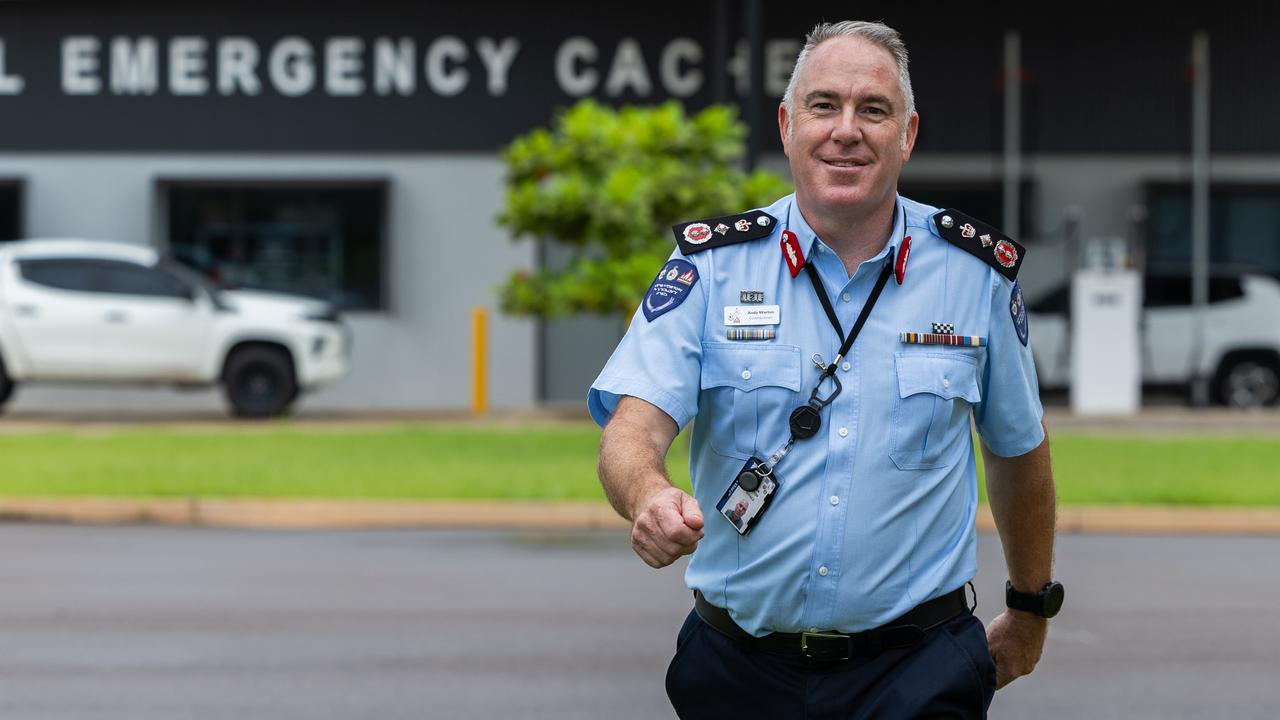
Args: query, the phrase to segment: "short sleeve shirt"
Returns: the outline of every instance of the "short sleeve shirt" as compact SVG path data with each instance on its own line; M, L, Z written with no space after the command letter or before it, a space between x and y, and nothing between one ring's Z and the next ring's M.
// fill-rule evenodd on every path
M1019 456L1043 442L1042 411L1019 288L984 262L938 236L931 219L938 209L898 197L893 229L883 249L849 275L839 257L808 226L790 195L759 211L777 219L769 236L685 255L678 250L671 255L695 267L697 279L678 305L650 319L641 309L588 393L591 416L603 427L625 394L658 406L681 427L693 421L690 458L693 492L706 517L705 535L690 561L685 581L754 635L812 629L854 632L885 624L918 604L963 586L976 573L976 474L971 425L996 455ZM819 379L819 364L834 361L840 342L808 278L791 276L779 243L783 230L795 233L808 263L815 269L846 333L852 327L886 262L892 262L905 236L912 239L903 283L890 279L851 350L838 366L842 392L823 411L819 434L797 442L775 469L781 484L767 512L745 537L714 508L749 457L768 458L788 439L790 411L805 402ZM746 340L730 332L728 312L744 307L744 297L778 309L768 339ZM904 343L902 333L930 333L938 322L958 335L981 338L980 344L944 346Z

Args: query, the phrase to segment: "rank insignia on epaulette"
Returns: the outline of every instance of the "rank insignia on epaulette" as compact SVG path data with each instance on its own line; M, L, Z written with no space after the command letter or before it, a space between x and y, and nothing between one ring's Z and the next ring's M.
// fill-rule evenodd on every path
M672 228L678 245L682 252L686 255L721 246L762 238L771 234L775 218L759 210L739 214L677 224Z
M987 345L986 337L978 336L957 335L953 333L934 333L900 332L900 341L904 344L911 344L934 345L968 347L982 347Z
M1025 248L996 229L953 209L938 211L932 218L937 234L995 268L1002 275L1011 280L1015 280L1025 256Z

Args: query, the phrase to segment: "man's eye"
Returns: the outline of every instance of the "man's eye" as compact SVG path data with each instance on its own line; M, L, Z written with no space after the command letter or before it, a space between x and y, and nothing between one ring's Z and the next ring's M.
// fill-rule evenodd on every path
M885 111L881 108L877 107L869 107L864 109L865 113L879 115L884 115Z
M812 107L816 110L829 110L834 109L835 106L831 103L825 102L815 103Z

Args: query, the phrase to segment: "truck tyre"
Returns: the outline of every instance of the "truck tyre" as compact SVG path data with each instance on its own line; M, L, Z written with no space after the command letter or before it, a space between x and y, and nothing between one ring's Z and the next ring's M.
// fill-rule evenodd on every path
M1257 355L1250 355L1231 359L1223 363L1215 377L1214 389L1218 402L1226 406L1243 408L1275 405L1280 398L1280 360Z
M237 417L254 418L276 417L287 413L298 392L292 361L286 351L269 347L248 347L236 351L228 360L224 375L224 391L234 413Z

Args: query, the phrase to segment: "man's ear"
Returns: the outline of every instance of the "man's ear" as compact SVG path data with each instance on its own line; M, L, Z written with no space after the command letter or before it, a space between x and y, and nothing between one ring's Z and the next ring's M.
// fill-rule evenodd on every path
M791 119L788 114L785 103L779 103L778 110L778 122L781 142L784 154L789 157L788 147L789 143L788 133L788 129Z
M919 119L919 113L913 112L908 122L906 130L905 145L903 149L902 161L905 163L910 159L918 133Z

